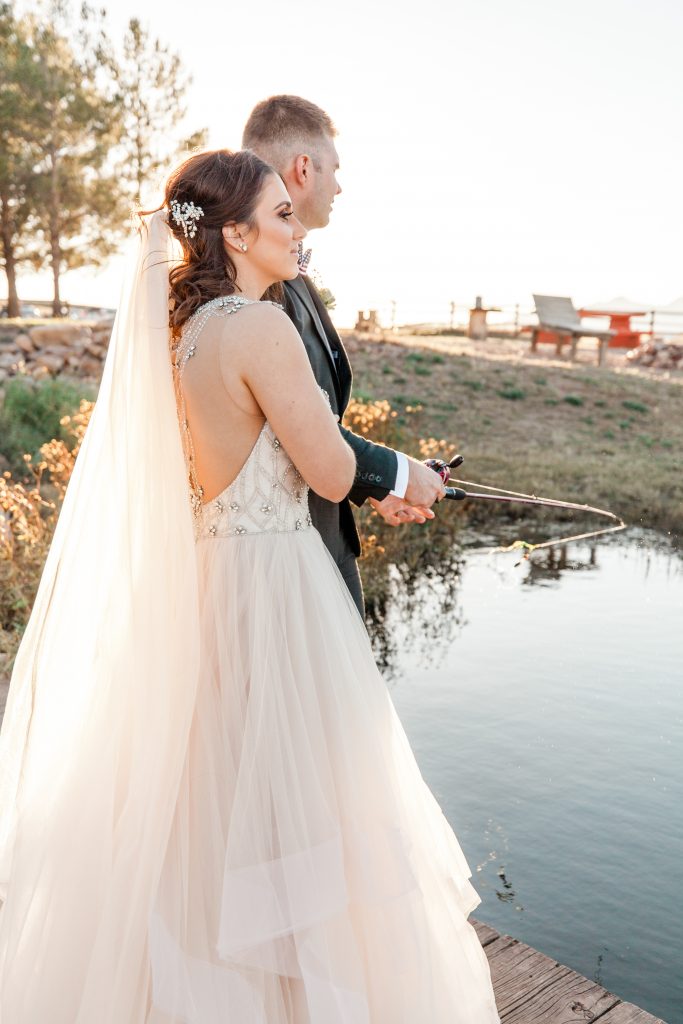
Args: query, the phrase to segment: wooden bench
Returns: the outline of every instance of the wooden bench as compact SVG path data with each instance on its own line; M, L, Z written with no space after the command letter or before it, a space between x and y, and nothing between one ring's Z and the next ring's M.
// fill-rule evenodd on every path
M531 350L535 351L539 343L555 343L557 355L561 355L563 344L570 344L571 360L575 359L578 341L582 337L595 337L598 342L598 365L602 364L604 353L615 331L597 331L592 328L582 326L581 319L570 298L533 294L539 324L532 327Z

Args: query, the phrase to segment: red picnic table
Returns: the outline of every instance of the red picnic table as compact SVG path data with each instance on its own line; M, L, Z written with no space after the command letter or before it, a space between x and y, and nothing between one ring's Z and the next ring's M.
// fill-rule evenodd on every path
M636 348L640 343L642 334L652 334L650 330L633 330L630 323L631 317L643 317L650 311L621 311L581 308L578 313L582 317L610 317L609 329L615 332L608 342L608 347L619 348Z

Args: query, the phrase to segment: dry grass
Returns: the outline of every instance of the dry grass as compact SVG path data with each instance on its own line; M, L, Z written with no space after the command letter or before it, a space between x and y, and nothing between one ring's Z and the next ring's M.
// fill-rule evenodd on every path
M28 476L22 481L16 481L8 470L0 476L0 673L11 664L32 605L67 486L94 404L84 399L77 414L62 417L61 424L69 441L54 439L41 446L39 460L35 462L29 454L24 457Z
M526 358L509 345L477 352L460 341L453 352L442 339L362 340L353 335L346 339L354 370L354 394L358 397L383 396L399 414L395 425L404 432L410 454L419 455L422 437L444 438L467 458L458 474L466 479L612 509L629 522L665 530L679 536L683 530L683 381L624 371L620 364L601 369L586 363L575 365L549 357ZM473 522L501 515L500 507L470 503L468 515Z

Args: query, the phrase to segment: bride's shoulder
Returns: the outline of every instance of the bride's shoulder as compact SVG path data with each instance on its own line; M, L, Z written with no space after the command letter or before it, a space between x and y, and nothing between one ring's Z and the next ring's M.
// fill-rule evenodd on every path
M300 341L300 337L290 318L279 304L266 301L253 301L234 306L236 315L228 315L225 319L225 325L232 336L247 339L259 339L261 344L271 343L294 342Z

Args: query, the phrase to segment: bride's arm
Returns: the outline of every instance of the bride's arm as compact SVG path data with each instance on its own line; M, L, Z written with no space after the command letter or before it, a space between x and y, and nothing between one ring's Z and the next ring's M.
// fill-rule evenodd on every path
M288 317L275 306L264 304L244 307L239 314L241 376L289 456L308 485L320 496L334 502L340 502L353 486L356 470L355 456L340 434L337 420L316 381L301 338Z

